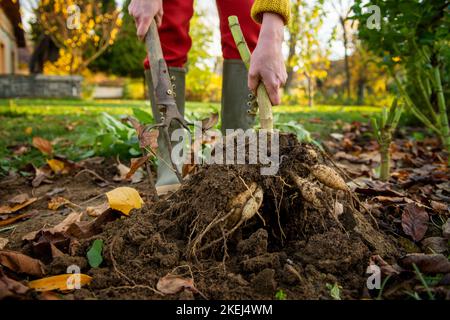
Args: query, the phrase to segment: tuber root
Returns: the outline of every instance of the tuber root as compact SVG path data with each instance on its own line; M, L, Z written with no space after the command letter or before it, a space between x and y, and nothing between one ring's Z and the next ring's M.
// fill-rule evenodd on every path
M347 185L343 179L335 170L331 168L321 164L317 164L310 168L311 172L318 181L322 183L326 186L336 190L348 191L349 189Z
M306 201L311 203L312 204L316 207L323 207L323 205L320 199L321 199L322 191L315 184L304 179L300 177L296 174L290 171L290 175L295 184L298 188L299 189L302 196Z

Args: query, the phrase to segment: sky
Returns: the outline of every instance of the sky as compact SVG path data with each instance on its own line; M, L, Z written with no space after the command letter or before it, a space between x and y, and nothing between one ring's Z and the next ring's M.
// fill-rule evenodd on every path
M221 56L220 37L218 15L216 5L214 0L195 0L195 7L205 12L205 15L208 22L208 27L213 28L214 35L213 36L213 44L209 53L214 56ZM329 1L326 1L325 9L327 12L327 16L323 27L319 34L320 40L324 45L328 43L333 29L338 24L338 16L333 9ZM344 55L344 51L343 44L339 41L335 41L331 43L331 50L330 59L335 60L342 58ZM30 17L28 10L24 10L23 15L25 28L27 29L27 22ZM22 7L26 7L32 0L21 0ZM124 0L115 0L121 8ZM350 2L353 0L339 0L346 2L346 1ZM317 0L304 0L313 2Z

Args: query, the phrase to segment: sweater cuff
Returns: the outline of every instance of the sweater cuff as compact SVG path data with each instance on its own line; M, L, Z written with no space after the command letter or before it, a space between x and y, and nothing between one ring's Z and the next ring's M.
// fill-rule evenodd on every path
M263 19L263 14L267 12L268 13L275 13L281 16L286 26L289 22L290 18L290 5L289 0L276 0L278 1L270 0L256 0L252 8L251 13L252 17L256 22L261 24Z

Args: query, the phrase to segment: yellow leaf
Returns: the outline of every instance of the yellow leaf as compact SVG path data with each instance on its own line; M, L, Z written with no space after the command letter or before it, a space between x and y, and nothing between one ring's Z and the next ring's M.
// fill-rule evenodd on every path
M65 166L64 162L60 161L56 159L49 159L51 160L47 160L47 162L50 167L54 173L58 174L62 172Z
M31 135L33 130L32 127L28 127L25 129L25 133L28 135Z
M113 209L120 211L126 215L129 215L129 212L133 209L137 209L141 208L143 203L144 203L137 190L133 188L127 187L120 187L106 193L110 207Z
M37 280L31 281L28 283L28 287L37 291L43 292L44 291L60 290L63 291L71 290L76 288L76 284L78 283L82 286L88 284L92 281L92 277L84 274L64 274L55 276L48 277Z

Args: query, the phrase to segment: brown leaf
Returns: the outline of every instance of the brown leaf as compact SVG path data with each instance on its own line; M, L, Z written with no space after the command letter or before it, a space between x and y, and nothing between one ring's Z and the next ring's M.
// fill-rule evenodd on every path
M8 199L8 203L13 204L22 204L29 200L30 198L28 194L27 193L24 193L17 195L12 198L9 201Z
M158 291L159 291L165 294L175 294L180 292L186 289L191 291L196 294L198 291L194 286L194 280L191 278L185 278L178 276L169 274L159 279L156 287Z
M32 145L43 153L49 155L53 154L53 150L51 142L47 140L40 137L33 137L32 141Z
M69 252L71 241L70 237L63 233L62 232L52 233L46 230L39 230L35 235L31 242L32 251L35 256L39 256L41 260L47 263L51 261L54 257L59 255L55 248L60 252Z
M450 217L449 220L448 218L446 222L442 227L443 233L443 237L447 239L448 240L450 240Z
M143 148L150 147L155 153L158 148L158 142L157 142L159 135L159 130L154 130L148 131L144 131L139 138L140 143L140 147Z
M37 260L18 252L3 250L5 251L0 251L0 264L17 273L22 273L38 277L42 277L45 274L44 267L41 261Z
M370 259L369 264L372 265L377 265L381 270L382 274L386 276L393 275L397 275L401 273L402 269L397 265L392 266L384 260L381 256L377 255L373 255Z
M5 248L9 241L9 239L4 238L0 238L0 250L3 250Z
M402 266L409 269L413 269L413 263L417 266L421 272L426 273L450 273L450 261L448 261L447 257L442 254L428 254L414 253L412 254L408 254L399 261Z
M108 209L99 216L94 220L89 222L87 221L82 221L71 224L68 228L65 233L69 236L79 239L83 239L91 237L101 232L102 232L104 225L121 217L120 213L112 209Z
M28 152L29 152L29 147L26 145L17 145L12 148L13 155L19 156L23 155ZM8 149L10 149L9 146Z
M131 177L131 182L134 183L138 183L142 181L143 179L143 171L138 169L140 168L136 168L136 172L133 173L129 179L128 175L131 170L130 168L126 166L121 163L119 163L116 167L118 171L118 174L113 177L113 180L117 182L128 181Z
M29 288L21 283L10 278L6 276L1 268L0 269L0 300L7 298L16 298L24 295L28 292Z
M210 117L202 120L202 131L206 131L209 130L215 126L218 122L219 118L219 114L217 113L213 113Z
M154 151L158 148L158 144L157 141L159 134L159 130L155 129L156 130L147 131L144 125L140 124L136 119L132 117L128 117L128 119L135 129L138 135L138 137L140 148L144 148L149 147Z
M89 216L93 217L97 217L104 213L104 212L110 208L109 203L107 202L105 202L101 204L96 206L88 207L86 208L86 212Z
M16 222L17 221L24 219L26 219L30 218L33 214L34 213L24 213L4 220L0 220L0 227L9 225Z
M447 251L449 249L448 244L448 240L444 238L440 237L430 237L423 240L422 243L423 248L425 253L443 253Z
M56 211L57 210L61 207L65 205L68 205L73 204L69 200L62 197L54 197L56 198L52 198L48 203L48 209Z
M49 182L49 180L48 179L52 177L52 170L48 164L45 165L39 168L34 168L35 172L35 177L32 182L32 186L36 188L37 187L43 182Z
M64 220L52 228L48 229L47 230L54 233L63 232L65 232L69 227L72 224L80 221L84 213L83 212L77 213L79 212L73 212L67 216Z
M30 198L21 203L17 203L18 200L24 200L24 195L18 195L9 201L17 204L1 206L0 209L0 215L3 214L9 214L14 213L28 206L38 200L38 198Z
M147 155L139 158L135 158L131 159L131 166L129 171L126 175L125 177L126 179L130 179L139 168L145 165L145 164L148 160L150 157L150 155L148 153Z
M414 241L420 241L424 237L426 232L428 228L427 224L429 220L429 217L425 209L419 206L415 203L408 203L405 207L404 211L402 215L402 226L403 230L407 235L411 236Z
M449 208L447 204L440 202L432 200L431 203L430 202L432 208L436 211L442 213L447 213L448 215L449 209Z

